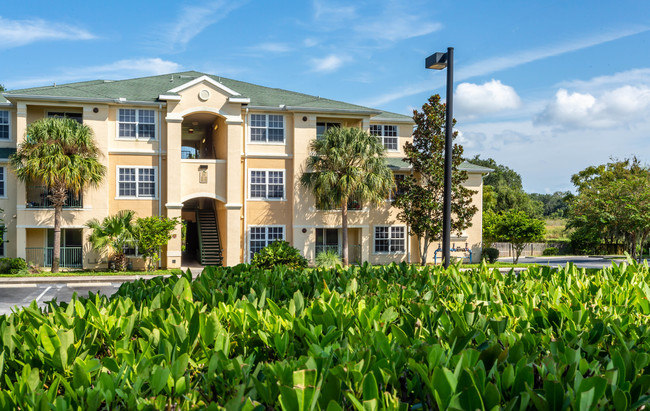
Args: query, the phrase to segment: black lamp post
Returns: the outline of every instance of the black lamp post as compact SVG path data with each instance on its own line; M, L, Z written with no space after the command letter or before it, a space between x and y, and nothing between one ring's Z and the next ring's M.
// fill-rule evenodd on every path
M426 58L425 67L429 69L434 69L441 70L447 67L446 104L445 147L444 193L443 208L443 235L442 242L443 264L446 269L450 263L450 243L451 221L451 188L453 133L453 48L449 47L446 53L437 52Z

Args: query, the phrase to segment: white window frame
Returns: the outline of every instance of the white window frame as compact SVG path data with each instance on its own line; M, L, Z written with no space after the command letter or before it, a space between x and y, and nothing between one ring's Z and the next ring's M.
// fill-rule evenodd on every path
M371 124L369 130L371 134L381 138L382 144L388 152L399 152L399 126L392 124ZM386 138L395 139L397 148L393 149L387 148L386 143ZM395 127L395 136L386 136L386 127ZM373 134L371 131L373 127L381 127L381 134Z
M0 113L6 113L7 117L7 125L6 123L7 131L7 138L1 138L0 136L0 141L4 142L11 141L12 139L12 121L11 111L7 110L4 110L0 109ZM3 127L6 124L2 124Z
M0 224L0 231L4 230L3 237L2 235L2 239L0 242L0 258L2 258L6 257L6 253L5 246L7 231L6 232L6 227L4 224Z
M7 198L7 167L3 166L0 166L1 175L0 176L0 185L2 188L2 193L0 194L0 198Z
M247 189L248 193L247 199L250 201L287 201L287 191L286 169L249 169L248 174L248 185ZM283 181L283 193L282 197L268 197L268 187L269 189L268 174L270 172L281 172ZM253 197L252 194L252 172L265 172L265 191L267 195L266 197Z
M283 114L265 113L249 113L248 118L248 144L280 145L286 145L286 135L287 125L285 116ZM269 141L269 116L277 116L282 119L282 123L283 137L282 141ZM266 140L264 141L258 141L252 140L252 128L262 128L260 127L253 127L252 124L253 115L264 116L265 120Z
M158 114L156 109L149 108L121 107L117 109L115 122L116 126L116 140L135 141L149 141L158 139ZM120 110L136 110L136 119L135 123L129 122L124 124L136 124L136 137L120 136L120 124L123 122L120 122ZM153 111L154 123L153 121L154 131L154 137L141 137L139 125L140 125L140 111ZM151 123L142 123L145 124L153 124Z
M373 227L373 254L405 254L407 245L406 238L407 235L406 226L400 225L391 226L387 225L377 225ZM389 251L377 251L377 228L388 228L388 238L383 240L388 240ZM391 240L403 240L403 251L391 251ZM397 228L402 228L404 234L403 238L393 237L393 231Z
M246 249L248 262L252 259L251 252L252 248L251 244L253 240L252 235L252 228L264 228L265 230L264 236L265 236L264 240L265 244L263 248L267 246L274 241L278 239L274 239L269 243L269 228L282 228L282 236L281 240L286 242L286 225L248 225L248 233L247 251Z
M116 168L116 192L115 199L118 200L128 199L129 200L158 200L159 196L158 171L157 166L139 166L117 165ZM121 169L132 169L136 170L136 196L120 196L119 194L120 186L119 173ZM152 197L139 196L139 187L140 181L138 180L139 174L138 169L154 169L154 185L155 195Z

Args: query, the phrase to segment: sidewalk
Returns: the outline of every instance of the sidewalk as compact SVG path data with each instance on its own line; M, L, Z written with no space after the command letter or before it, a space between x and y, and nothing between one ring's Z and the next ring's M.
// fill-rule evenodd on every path
M64 276L50 276L28 277L0 277L0 284L10 284L15 285L30 284L71 283L120 283L144 279L152 279L161 275L149 275L144 272L135 276L127 275L114 275ZM191 270L194 279L202 272L202 267L181 267L182 271Z

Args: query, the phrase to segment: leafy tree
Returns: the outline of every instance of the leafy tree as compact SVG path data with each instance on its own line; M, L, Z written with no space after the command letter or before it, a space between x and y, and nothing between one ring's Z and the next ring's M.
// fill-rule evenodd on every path
M492 158L482 159L477 155L469 160L471 163L490 168L494 170L484 178L483 207L484 211L493 211L498 213L513 210L518 210L523 211L531 216L538 217L542 217L544 204L533 197L532 199L523 189L522 181L521 177L518 173L506 166L499 164Z
M98 186L103 178L107 168L98 161L99 150L94 140L92 129L70 118L46 118L35 121L27 127L24 140L18 147L16 152L10 156L12 167L18 179L24 183L46 186L49 191L49 198L54 208L54 234L52 272L59 272L62 209L69 192L77 194L87 187Z
M284 265L291 269L306 268L308 264L307 260L300 254L299 250L291 246L288 242L280 240L276 240L256 253L251 261L251 265L259 268L270 269L277 265Z
M4 85L0 84L0 93L7 91Z
M411 231L418 237L421 264L425 264L429 245L434 241L441 238L443 221L444 171L445 123L445 105L440 102L440 96L435 94L422 107L422 111L414 110L414 120L416 124L412 143L407 142L404 147L406 156L404 160L412 166L413 172L411 176L406 177L401 185L402 193L397 196L393 205L400 209L398 219L408 224ZM452 158L452 232L460 233L471 224L471 219L478 209L472 203L472 195L477 193L460 185L468 179L467 172L457 170L462 161L463 147L454 143ZM458 136L455 131L452 138Z
M544 194L532 193L528 194L531 200L534 201L541 202L543 206L542 213L543 217L556 218L564 218L567 216L569 205L573 195L570 191L560 192L562 191L558 191L551 194Z
M110 248L113 254L112 259L115 263L116 269L120 271L126 270L126 258L124 252L125 248L133 247L137 244L136 229L133 219L135 212L131 210L121 210L116 215L105 217L100 223L96 218L86 222L86 226L92 230L89 241L93 248L100 251Z
M137 219L136 228L136 232L138 251L143 257L149 261L147 267L148 271L152 271L156 262L160 261L159 251L163 246L167 245L172 236L172 232L179 222L176 218L171 219L164 217L154 216Z
M650 233L650 169L636 158L614 161L602 165L589 167L572 176L572 182L577 188L578 193L571 204L568 226L577 228L580 236L587 239L598 237L612 241L622 241L634 259L638 251Z
M525 246L529 243L543 240L545 232L545 224L543 220L532 218L522 211L511 210L498 216L495 229L498 240L510 243L515 251L515 255L512 260L516 264Z
M385 149L378 138L356 128L341 128L335 127L327 130L322 138L314 140L310 143L310 150L313 154L308 157L305 170L300 178L301 184L311 190L315 197L317 207L321 209L340 208L342 221L342 260L344 265L348 265L348 201L354 199L361 203L368 202L378 205L382 204L388 196L395 183L393 175L385 160Z
M491 210L483 212L482 233L483 247L490 248L494 242L498 242L499 238L497 231L498 223L500 219L500 215Z

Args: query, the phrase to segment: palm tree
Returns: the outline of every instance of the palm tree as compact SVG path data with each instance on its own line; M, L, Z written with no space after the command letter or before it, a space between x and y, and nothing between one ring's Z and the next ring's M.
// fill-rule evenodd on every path
M101 251L108 247L112 248L113 256L117 270L122 271L126 269L126 258L123 250L128 247L132 247L137 243L136 234L136 225L132 223L135 212L131 210L121 210L116 215L105 217L101 223L96 219L92 219L86 223L86 226L92 230L89 241L93 248Z
M11 157L11 165L18 179L26 184L38 184L48 188L49 198L54 208L54 236L52 270L55 273L59 271L62 209L69 192L77 195L85 188L100 185L107 168L98 161L99 150L94 140L92 129L70 118L44 118L34 122L27 127L24 140Z
M379 139L357 128L339 128L335 127L327 130L321 139L313 140L310 144L311 155L307 158L306 169L300 179L302 185L312 191L316 199L316 206L321 209L330 209L340 207L342 219L342 260L344 265L348 265L348 223L347 219L348 201L353 199L361 203L369 202L378 206L385 201L394 185L394 177L384 158L385 149Z

